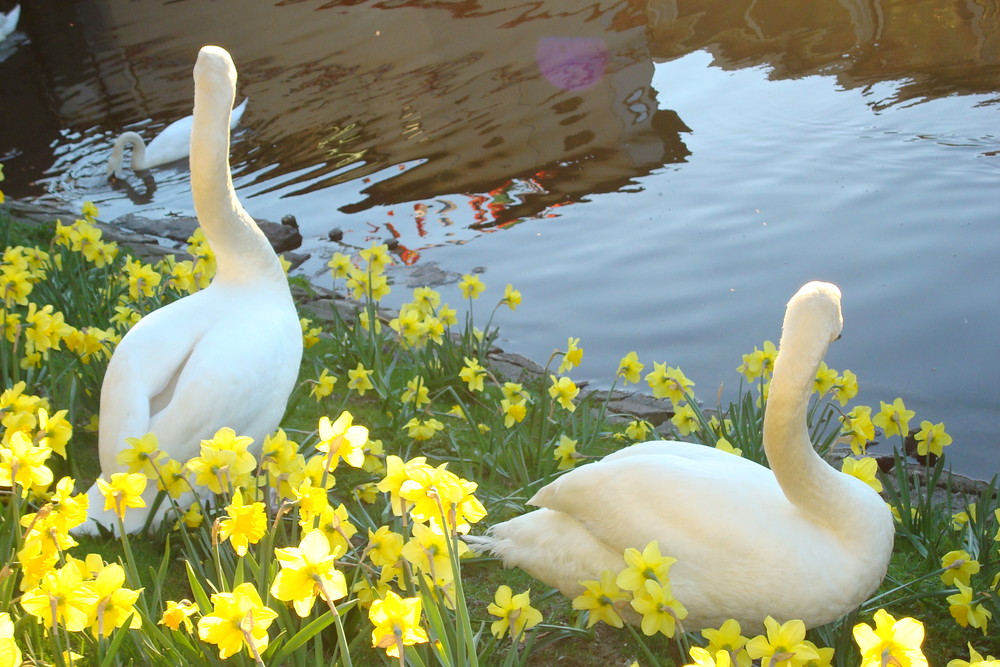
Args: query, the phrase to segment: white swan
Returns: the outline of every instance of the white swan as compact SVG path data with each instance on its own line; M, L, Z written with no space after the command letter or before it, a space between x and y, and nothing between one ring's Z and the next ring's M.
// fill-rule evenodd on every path
M604 569L618 571L625 566L621 553L628 547L641 548L656 539L663 554L677 558L670 572L673 594L690 611L682 626L689 631L718 626L733 617L748 630L759 631L767 614L781 620L802 619L809 628L832 621L859 606L882 581L891 554L894 532L891 516L880 496L860 480L834 470L815 453L806 428L806 412L815 374L830 342L838 337L842 326L839 289L832 284L815 282L805 285L788 303L763 426L764 447L771 469L704 445L667 441L648 442L629 447L574 470L541 489L528 503L543 508L494 526L488 535L471 543L500 556L506 566L517 566L573 598L583 591L580 580L596 580Z
M18 23L21 9L20 5L17 5L6 14L0 13L0 41L4 40L16 30Z
M228 53L217 46L202 47L194 70L195 96L190 159L192 193L199 222L217 257L217 274L209 287L148 314L129 331L112 355L102 387L99 441L101 469L105 478L124 469L115 461L127 438L155 432L162 450L182 463L199 454L200 440L211 438L219 428L229 426L239 434L253 437L259 449L264 436L277 428L297 377L302 351L301 328L283 268L268 241L237 199L229 169L229 117L235 91L236 71ZM103 510L104 500L96 484L89 490L90 518L82 531L96 532L95 521L112 527L117 524L113 512ZM125 516L126 532L140 530L147 518L148 510L132 509ZM150 484L146 494L147 508L156 494L155 483Z
M186 116L170 124L147 145L138 133L130 131L125 132L118 136L113 146L112 153L107 166L107 177L123 178L124 168L124 150L126 145L132 145L131 164L133 170L146 170L156 166L178 161L188 157L190 146L191 132L194 120L192 116ZM229 128L233 129L237 126L247 106L248 99L244 99L242 103L232 110Z

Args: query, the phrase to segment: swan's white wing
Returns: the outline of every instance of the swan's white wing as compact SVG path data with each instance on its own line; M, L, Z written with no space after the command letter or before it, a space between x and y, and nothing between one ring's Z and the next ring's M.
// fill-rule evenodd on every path
M577 468L540 490L529 503L565 513L586 528L595 538L617 552L629 547L642 548L650 541L657 540L664 554L701 560L703 552L718 552L720 543L763 544L772 527L794 513L768 469L739 457L707 447L685 443L647 443L636 450Z
M127 333L113 354L102 385L99 442L102 470L107 474L120 468L115 459L128 437L141 437L151 430L151 412L158 397L171 391L177 375L187 361L197 341L204 332L205 322L197 294L168 305L146 316Z
M146 168L182 160L188 157L190 150L190 139L193 122L193 116L187 116L172 123L162 130L146 147Z
M172 398L152 419L151 424L163 444L173 447L172 455L182 461L198 454L200 440L210 438L219 428L230 427L240 434L254 437L256 447L261 446L263 437L278 425L297 376L301 347L301 332L296 322L271 316L271 311L259 308L240 317L236 310L219 319L197 344L179 377Z

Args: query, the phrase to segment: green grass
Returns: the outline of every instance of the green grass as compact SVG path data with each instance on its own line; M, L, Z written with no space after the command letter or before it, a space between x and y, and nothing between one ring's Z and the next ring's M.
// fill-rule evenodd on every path
M409 459L420 455L479 485L476 494L489 512L477 531L525 511L524 500L559 473L553 451L561 435L575 439L580 455L596 458L627 444L624 420L607 412L607 394L581 394L572 413L548 396L549 378L563 357L557 350L542 377L522 381L530 397L524 422L507 427L500 406L504 379L486 375L482 391L472 391L460 377L468 358L487 366L486 353L497 335L490 315L478 338L473 314L486 300L469 302L470 315L437 342L403 346L387 320L378 334L336 317L323 325L322 339L307 351L281 427L309 453L315 451L317 420L347 411L381 443L384 454ZM439 608L444 620L436 624L425 609L424 625L446 643L472 642L481 664L522 664L627 665L637 659L641 665L671 664L668 655L676 655L675 643L662 636L637 640L636 633L600 625L590 630L564 597L519 570L504 570L495 559L479 557L462 563L462 579L469 616ZM992 624L990 636L955 624L943 597L954 592L935 575L944 552L964 547L978 556L984 567L972 582L1000 623L1000 601L990 582L1000 570L993 509L997 506L995 487L979 501L980 522L960 531L950 530L952 509L932 503L907 474L900 459L893 501L907 517L909 505L918 509L918 519L901 523L889 573L879 593L898 589L879 603L897 618L911 614L926 627L925 652L935 666L966 655L966 641L985 654L1000 655L1000 637ZM165 600L198 599L199 590L230 589L242 580L260 581L263 594L279 568L271 553L259 545L244 559L236 558L228 544L211 547L211 515L204 527L185 536L167 527L131 542L131 567L138 573L148 614L144 639L130 635L107 664L140 664L154 656L220 665L214 647L164 630L157 622ZM20 366L23 350L0 339L0 367L6 388L23 379L27 391L48 398L53 409L66 408L76 428L66 461L51 460L54 476L71 475L84 490L97 475L96 436L82 427L95 412L106 358L85 363L65 349L53 350L38 368ZM128 290L120 257L107 267L97 267L50 241L52 230L6 224L0 236L7 245L37 245L62 258L65 271L54 271L34 286L31 296L55 303L72 326L109 327L112 313ZM368 530L385 524L406 533L407 523L391 515L383 499L370 506L355 498L354 487L382 480L381 471L367 472L340 464L330 498L334 506L343 502L358 530L340 564L351 583L362 573L356 560L364 548ZM696 411L701 430L691 436L710 446L723 435L747 456L764 462L760 438L759 386L749 382L731 405ZM515 593L530 589L533 603L545 618L526 645L514 652L509 641L493 641L487 609L499 585L509 585ZM289 664L303 665L347 658L333 625L312 635L309 624L325 618L319 610L300 622L281 602L270 602L281 613L271 633L273 654L298 633L309 638L288 658ZM17 575L0 582L0 603L16 617L17 636L40 657L57 661L33 618L18 610ZM382 650L370 647L372 625L357 608L343 612L352 665L391 665ZM854 621L871 622L871 611L810 633L814 642L837 647L837 666L858 663L850 632ZM830 400L817 401L811 413L813 441L825 452L838 438L840 408ZM118 541L86 538L70 551L76 557L96 552L108 563L126 557ZM0 544L17 570L12 498L7 498ZM400 399L409 381L419 374L430 389L431 404L419 408ZM407 435L406 424L413 418L440 420L446 428L428 440L418 441ZM182 294L162 287L154 295L124 300L142 314ZM359 362L372 372L373 387L362 395L348 388L348 374ZM298 527L287 518L267 538L276 546L297 545ZM309 392L324 368L339 379L333 393L317 401ZM425 645L409 654L413 664L448 663ZM78 637L78 650L105 655L108 646ZM726 421L713 431L706 416L711 412ZM228 663L253 664L244 650ZM368 297L362 303L374 320L377 304ZM946 481L944 458L935 470Z

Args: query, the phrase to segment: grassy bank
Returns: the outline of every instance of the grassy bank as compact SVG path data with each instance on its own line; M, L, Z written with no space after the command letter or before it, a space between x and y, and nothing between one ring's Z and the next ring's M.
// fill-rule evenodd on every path
M524 500L563 471L638 441L659 437L651 424L609 410L611 393L582 393L575 381L585 354L580 340L557 341L541 376L499 377L489 364L497 308L516 310L523 296L512 286L485 285L472 274L460 282L461 303L448 304L439 292L421 287L398 313L387 315L378 306L390 289L383 270L394 259L383 245L330 260L336 287L357 303L356 316L302 322L306 354L281 430L255 446L220 430L191 462L172 461L149 439L136 439L128 455L133 474L116 480L108 496L124 510L140 485L160 483L166 504L191 476L213 491L142 539L75 539L67 532L81 520L81 496L96 474L96 427L101 379L114 345L142 315L206 286L214 270L211 249L196 235L189 246L193 260L142 264L99 237L93 209L43 230L16 225L0 207L2 325L0 368L3 377L0 488L5 488L0 544L5 565L0 582L0 654L50 664L345 664L481 665L563 663L581 665L748 664L750 654L774 665L872 664L867 636L889 637L884 613L898 621L897 647L887 649L902 664L919 664L918 653L935 665L970 659L969 645L983 656L1000 654L994 616L1000 613L1000 537L996 482L961 511L931 492L947 481L947 432L929 416L915 415L892 396L879 406L852 405L858 381L852 372L821 368L810 412L812 438L818 449L853 448L846 470L883 489L897 516L897 546L883 588L860 611L801 637L791 619L779 637L731 637L731 654L700 633L684 634L680 607L660 604L654 632L619 624L614 599L627 606L634 596L595 582L596 595L571 602L517 570L503 570L495 560L471 553L459 537L524 512ZM678 367L625 354L611 390L639 387L671 402L673 417L661 430L763 462L760 429L774 347L766 342L733 363L742 384L738 401L707 410L694 398L698 391ZM896 465L882 472L864 450L875 439L896 450ZM909 427L926 467L921 475L902 461ZM926 635L919 648L901 631L918 629Z

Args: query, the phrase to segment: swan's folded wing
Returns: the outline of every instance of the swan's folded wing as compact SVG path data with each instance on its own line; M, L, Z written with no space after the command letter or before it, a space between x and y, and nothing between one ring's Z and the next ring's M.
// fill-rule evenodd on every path
M617 458L610 458L575 469L542 489L530 500L531 504L565 513L580 523L597 539L610 548L619 552L629 547L640 548L657 539L664 554L697 554L732 541L723 534L734 530L745 534L747 544L755 543L755 533L766 532L766 526L758 525L762 516L778 516L788 511L788 505L768 469L731 455L691 458L696 453L683 449L676 453L639 453Z
M271 317L263 308L240 319L234 313L218 322L199 340L187 363L178 376L175 389L170 399L152 419L152 425L163 443L171 443L179 455L196 456L200 440L211 438L219 428L228 427L240 434L254 437L260 447L262 438L278 424L297 376L301 350L301 332L296 319Z
M192 312L189 317L185 311L196 311L197 301L181 300L148 315L131 329L115 350L106 372L101 391L100 431L99 435L102 469L105 473L121 468L114 460L128 437L140 437L151 431L151 408L157 397L170 390L179 372L183 368L203 330L197 323L202 319ZM185 321L184 327L170 324Z

